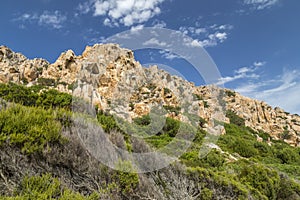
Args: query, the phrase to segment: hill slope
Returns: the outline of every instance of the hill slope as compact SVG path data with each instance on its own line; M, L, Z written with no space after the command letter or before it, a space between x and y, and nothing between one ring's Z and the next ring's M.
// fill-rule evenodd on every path
M86 48L81 56L77 56L70 50L62 54L53 65L42 59L29 60L21 54L15 53L6 47L0 46L0 96L1 100L0 113L0 161L0 191L3 199L48 199L52 198L71 199L211 199L300 199L300 186L294 179L300 178L300 147L300 116L287 113L278 108L273 109L265 103L242 96L236 92L211 86L203 86L199 87L178 77L172 76L156 67L144 68L134 59L132 51L120 48L113 44L104 44ZM150 152L178 140L183 143L188 137L185 131L180 139L177 136L181 127L195 132L191 145L181 156L168 167L145 173L135 174L135 164L121 159L117 171L105 166L86 147L77 133L80 129L72 112L78 112L89 103L96 106L87 112L95 117L112 143L119 148L132 153ZM165 123L155 135L142 139L126 132L117 120L124 118L129 127L143 127L138 131L142 133L151 121L151 111L158 106L164 107ZM210 151L206 157L198 157L206 137L214 127L219 127L220 121L225 123L217 133L218 139L215 144L209 144ZM78 109L75 96L85 99L85 104ZM99 152L104 155L110 152ZM196 125L190 130L190 125ZM106 155L112 157L117 155Z

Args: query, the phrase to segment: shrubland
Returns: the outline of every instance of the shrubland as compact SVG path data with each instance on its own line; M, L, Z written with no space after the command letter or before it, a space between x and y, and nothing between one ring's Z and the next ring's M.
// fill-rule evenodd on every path
M78 139L72 126L73 121L71 112L72 96L61 92L40 86L27 87L13 84L0 84L0 98L4 100L0 102L0 160L0 199L139 199L143 198L172 199L188 198L195 199L300 199L300 165L300 149L291 146L280 140L271 140L271 146L267 143L269 135L263 131L257 132L245 126L244 120L228 110L227 115L230 119L230 124L224 124L226 134L220 136L216 145L205 157L199 157L199 151L203 145L204 137L208 134L203 128L203 119L199 118L199 125L195 130L195 136L193 142L189 148L178 160L167 168L143 174L113 170L105 166L91 156L84 148ZM171 142L183 123L168 117L161 131L157 134L147 138L143 143L137 143L133 136L126 133L119 127L115 117L103 111L97 110L97 121L109 137L123 142L126 148L132 152L151 151L163 147ZM149 114L133 120L134 125L143 131L151 122ZM132 164L127 161L120 161L119 168L132 168ZM262 137L263 141L257 141L257 135Z

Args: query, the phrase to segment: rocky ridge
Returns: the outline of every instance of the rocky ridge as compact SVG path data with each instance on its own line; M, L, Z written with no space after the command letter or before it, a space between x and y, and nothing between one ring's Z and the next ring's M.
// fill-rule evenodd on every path
M29 86L39 84L46 85L51 88L55 88L62 92L73 93L73 95L83 97L99 107L100 109L118 114L123 113L124 117L130 121L132 118L149 113L152 107L162 105L167 111L168 116L184 121L186 120L184 113L188 112L199 116L203 118L208 122L205 126L205 128L211 125L212 118L216 118L229 123L229 119L220 115L216 110L222 111L223 107L220 105L220 101L226 101L226 110L230 110L245 120L245 125L250 127L258 131L262 130L270 134L272 138L277 139L281 138L293 146L300 146L300 117L286 112L279 108L273 108L264 102L248 98L230 90L218 88L214 86L203 86L197 87L192 83L175 76L171 76L167 72L160 70L155 66L149 68L145 68L135 59L132 50L124 49L115 44L98 44L91 47L86 47L82 55L76 56L74 52L70 50L63 52L55 62L51 64L47 61L43 59L36 59L30 60L20 53L16 53L4 46L0 46L0 82L5 83L12 82ZM282 133L288 133L289 137L282 138Z

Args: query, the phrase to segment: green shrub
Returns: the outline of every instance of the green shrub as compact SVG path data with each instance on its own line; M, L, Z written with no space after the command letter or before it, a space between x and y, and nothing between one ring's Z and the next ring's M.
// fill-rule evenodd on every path
M180 121L174 119L169 117L167 117L166 120L166 122L163 128L163 132L167 134L171 137L175 137L178 132L180 125Z
M287 140L291 138L292 136L292 135L288 130L284 130L279 136L282 140Z
M34 91L36 90L30 90L32 89L25 86L19 85L12 83L8 83L10 84L0 84L0 98L1 98L9 102L12 102L19 103L26 106L34 106L38 97L38 94Z
M151 145L153 147L157 149L161 148L165 146L171 142L173 138L171 137L167 134L159 134L161 135L156 135L149 137L145 138L145 141Z
M238 126L245 126L245 121L244 119L240 117L232 111L230 110L229 109L226 113L226 117L228 117L230 121L231 124L234 124Z
M201 95L193 93L193 100L196 101L203 100L203 97Z
M235 92L230 90L226 90L225 92L228 97L235 97L236 95L236 93Z
M39 106L46 108L54 108L59 107L64 108L71 109L72 103L72 96L66 93L62 93L56 90L52 89L44 91L39 95L39 96L36 102L36 105Z
M252 142L248 142L242 139L237 138L234 144L233 151L244 157L248 158L256 156L259 153L257 149L255 148L253 143Z
M287 199L291 200L295 200L300 198L300 184L292 180L288 177L284 175L281 175L280 187L279 188L277 195L277 199L280 200L287 200Z
M288 148L278 149L276 153L276 157L280 159L283 164L300 164L300 156L296 149L293 149L289 147L286 147Z
M241 171L239 175L240 180L245 184L249 185L257 190L261 193L268 197L270 199L276 199L278 189L279 189L280 182L280 178L277 172L276 171L265 167L259 164L252 164L250 165L245 165L243 169Z
M200 199L205 200L211 200L213 196L213 194L212 190L208 189L209 188L205 188L203 189L202 190L200 195Z
M73 90L77 88L78 87L77 83L78 84L77 82L74 82L68 85L68 90Z
M164 88L164 95L166 95L172 92L169 88Z
M108 114L106 114L101 111L97 113L97 117L98 121L101 125L103 129L106 133L108 133L113 130L119 130L119 128L113 116Z
M38 82L40 85L47 86L56 86L56 81L54 79L48 78L38 78Z
M177 107L166 105L163 106L163 107L166 111L170 112L174 112L177 116L180 112L181 110L181 107Z
M37 151L41 151L50 143L61 142L65 141L60 134L62 126L57 119L57 113L50 109L48 110L44 110L40 108L24 107L19 105L15 105L7 108L7 109L0 111L0 143L7 142L11 145L15 145L21 148L22 152L30 154Z
M138 117L133 119L134 123L138 124L136 125L146 126L150 124L151 123L151 119L149 114L147 115L143 115L142 117Z
M214 149L210 151L208 155L204 158L202 160L206 162L204 163L207 163L209 167L213 167L217 168L222 167L225 162L225 159L223 155L218 151Z
M204 105L204 108L209 108L209 105L207 101L203 101Z
M8 83L10 84L0 84L0 97L9 102L12 102L24 105L25 106L40 106L46 108L52 108L57 107L62 108L71 109L72 105L72 96L69 94L60 92L54 89L46 90L40 93L39 94L40 90L44 88L44 86L36 85L37 86L27 87L22 85L18 85L13 83Z
M113 176L113 177L120 185L119 184L122 193L125 195L132 194L135 190L137 187L139 183L139 177L135 170L130 162L131 161L119 161L116 166L117 170Z
M25 199L53 199L59 197L61 192L60 181L59 183L58 179L52 178L50 174L44 174L46 175L39 176L25 177L22 182L20 188L18 192L18 196L20 196L24 198Z
M84 196L79 193L70 190L63 187L60 182L57 178L53 178L50 174L44 174L40 176L30 176L32 177L26 176L22 181L20 187L16 188L16 193L14 197L6 197L0 196L1 199L12 200L35 200L33 199L42 200L56 199L65 200L96 200L100 198L100 195L94 191L90 196Z

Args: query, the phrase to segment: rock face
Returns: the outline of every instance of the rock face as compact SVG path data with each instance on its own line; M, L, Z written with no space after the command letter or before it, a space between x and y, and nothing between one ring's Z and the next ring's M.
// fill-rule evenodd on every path
M245 119L245 125L250 127L257 131L262 130L268 133L275 139L284 139L288 143L294 146L300 146L300 117L296 114L292 114L288 113L281 109L277 107L273 109L273 108L264 102L252 99L242 96L238 93L234 93L234 95L226 96L227 109L234 111L237 115L244 119ZM284 132L286 132L290 137L282 138Z
M55 63L51 64L45 60L41 59L36 59L30 60L20 53L16 53L4 46L0 46L0 82L3 83L13 82L19 84L24 84L29 86L37 84L47 85L51 88L55 88L63 92L71 93L75 96L79 96L97 106L101 109L118 115L130 121L135 117L141 116L150 112L152 107L163 107L167 116L184 121L189 121L185 113L193 114L202 117L208 122L204 127L213 126L213 118L220 121L229 122L229 119L224 116L226 109L231 110L245 120L246 125L258 131L261 130L268 133L275 139L279 139L284 132L290 135L285 141L295 146L300 146L300 117L297 115L292 115L278 108L273 109L272 107L263 102L244 97L239 94L229 90L218 88L214 86L205 86L197 87L193 84L178 77L169 75L166 71L160 70L155 66L148 68L142 67L140 63L135 60L131 50L121 48L115 44L98 44L91 47L86 47L85 51L80 56L76 56L73 51L69 50L61 54Z

